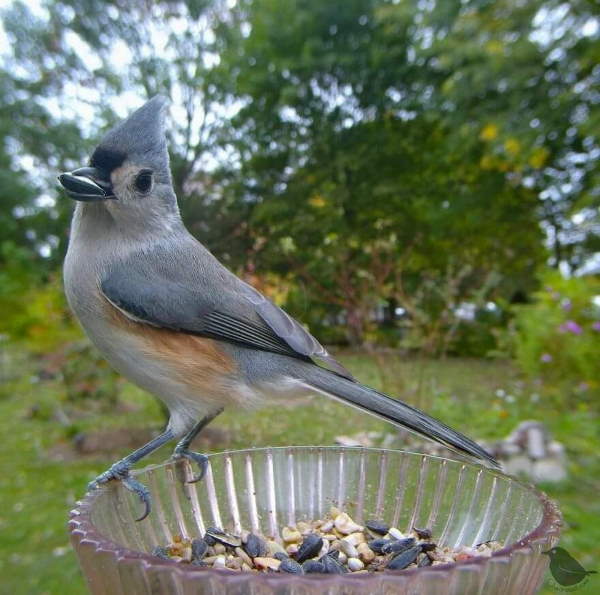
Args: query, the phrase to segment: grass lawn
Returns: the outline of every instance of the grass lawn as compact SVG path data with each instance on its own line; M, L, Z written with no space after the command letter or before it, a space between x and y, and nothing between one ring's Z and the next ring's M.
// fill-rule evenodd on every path
M70 426L52 419L55 404L65 401L60 389L51 383L31 383L27 374L3 384L0 394L0 434L3 438L0 453L0 593L15 594L85 594L84 584L68 542L66 527L67 513L78 497L83 495L86 483L114 461L115 457L57 461L48 454L61 442L66 443L75 431L89 431L104 428L149 426L159 428L163 421L161 410L154 401L133 387L127 386L123 397L130 410L79 417ZM558 501L567 523L560 543L587 568L600 570L600 472L598 415L583 405L561 411L519 379L511 364L484 360L402 361L397 355L373 356L347 353L339 357L363 382L401 396L473 437L489 439L504 437L523 419L542 419L557 439L564 443L568 450L570 479L562 485L541 487ZM336 403L316 396L294 407L276 406L254 412L228 411L212 424L226 431L229 437L217 450L254 446L297 444L331 444L337 435L362 431L395 432L391 426ZM576 593L587 594L600 592L600 578L596 574ZM148 460L157 463L170 455L166 447ZM498 389L515 399L497 396Z

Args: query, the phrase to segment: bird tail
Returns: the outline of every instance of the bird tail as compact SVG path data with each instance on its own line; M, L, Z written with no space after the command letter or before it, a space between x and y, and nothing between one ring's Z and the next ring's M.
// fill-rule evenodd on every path
M492 467L499 468L498 462L484 449L472 440L419 410L399 400L322 368L312 366L303 369L299 379L306 387L392 423L405 428L420 436L437 442L459 453L469 457L482 460Z

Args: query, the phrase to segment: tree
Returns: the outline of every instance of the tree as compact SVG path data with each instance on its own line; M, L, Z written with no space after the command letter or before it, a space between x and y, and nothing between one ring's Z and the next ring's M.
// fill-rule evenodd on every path
M532 271L544 258L538 221L541 204L535 173L555 156L532 136L530 130L516 131L515 104L532 102L531 113L541 116L552 107L541 91L540 98L522 83L527 76L543 75L546 53L528 39L536 27L533 19L543 2L525 10L515 3L505 3L497 15L485 4L352 1L340 6L334 3L288 3L281 0L240 1L219 34L223 96L235 96L244 105L234 120L235 145L240 157L245 201L256 203L252 228L263 265L305 280L316 299L346 307L352 339L360 342L375 304L390 295L407 301L425 275L440 279L460 263L471 270L457 288L456 301L480 289L492 271L502 275L494 293L508 299L517 292L526 293L532 288ZM488 54L475 45L495 38L485 30L516 41L518 64L528 68L512 72L516 56L491 44ZM498 74L509 77L510 91L504 98L498 87ZM397 290L399 269L403 276L402 293ZM485 26L477 36L479 21Z
M57 190L56 173L83 164L103 132L145 99L159 92L173 98L173 116L169 131L173 175L184 217L194 232L225 259L237 266L245 244L236 240L243 216L225 200L215 200L222 174L217 171L219 141L228 108L227 103L215 103L207 76L215 59L209 2L203 1L145 3L93 2L89 0L52 1L34 14L23 2L16 2L3 12L4 26L11 48L2 65L0 92L0 123L5 141L4 152L0 157L12 171L8 185L3 185L1 198L14 241L32 247L32 256L51 269L57 266L64 253L69 218L72 206ZM27 173L22 166L23 159L28 164ZM226 234L234 241L223 241Z
M548 233L555 263L581 269L597 249L598 195L595 191L598 108L593 84L599 49L598 18L587 0L432 1L342 0L332 1L240 0L230 8L209 0L122 3L85 0L54 0L34 12L19 1L4 11L4 27L12 49L0 65L0 128L5 139L0 158L9 171L1 194L11 246L26 250L40 271L51 272L63 253L70 204L55 191L55 172L81 164L103 130L149 95L164 92L173 98L171 140L174 180L186 222L192 231L237 272L286 280L290 304L298 297L297 280L305 284L310 303L326 301L329 319L346 316L349 338L358 343L370 334L372 311L386 301L390 312L403 302L405 309L422 307L422 327L432 334L437 319L448 319L444 336L455 326L451 316L460 301L483 295L508 299L531 291L534 268L545 259L539 222ZM424 283L432 289L426 297L420 289Z

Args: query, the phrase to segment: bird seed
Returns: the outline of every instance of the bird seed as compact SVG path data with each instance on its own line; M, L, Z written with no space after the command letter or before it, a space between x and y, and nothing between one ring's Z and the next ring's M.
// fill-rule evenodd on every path
M488 557L503 547L499 541L486 541L475 546L441 547L437 545L429 528L414 528L407 534L379 519L368 519L363 526L358 524L346 513L334 507L326 518L313 521L300 521L294 526L283 527L276 539L242 531L239 536L211 526L204 536L192 539L174 535L170 544L153 548L153 554L159 558L193 566L201 569L218 568L224 571L302 574L314 573L359 575L388 570L400 571L412 568L420 568L462 561L475 557Z

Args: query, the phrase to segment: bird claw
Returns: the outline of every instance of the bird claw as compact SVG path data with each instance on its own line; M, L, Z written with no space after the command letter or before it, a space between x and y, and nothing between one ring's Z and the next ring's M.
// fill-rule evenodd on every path
M138 496L144 505L144 513L135 521L139 522L145 519L151 513L151 497L150 492L147 487L140 482L129 476L122 479L124 487Z
M194 463L196 463L200 469L200 473L192 478L186 483L195 483L202 480L206 473L208 466L208 459L206 455L190 451L186 449L179 450L177 448L173 454L174 460L187 459Z
M98 477L88 484L88 491L91 491L112 480L119 480L125 488L138 496L144 505L144 512L136 521L142 521L151 513L151 498L149 489L138 481L131 477L129 473L130 466L120 461L112 466L106 471L98 476Z

